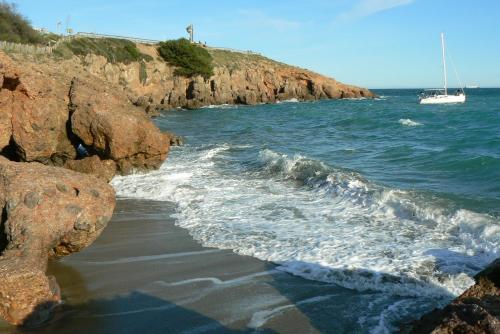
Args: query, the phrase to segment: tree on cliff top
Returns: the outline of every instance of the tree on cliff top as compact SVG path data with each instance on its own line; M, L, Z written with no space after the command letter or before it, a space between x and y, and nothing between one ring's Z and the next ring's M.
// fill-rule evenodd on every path
M212 57L207 50L200 46L190 42L184 38L176 40L172 40L161 42L158 48L158 52L163 59L170 64L177 67L174 73L178 75L189 77L196 75L201 75L206 79L213 75Z
M0 40L19 43L40 43L42 40L39 34L32 27L29 21L18 12L15 4L2 1L0 4Z

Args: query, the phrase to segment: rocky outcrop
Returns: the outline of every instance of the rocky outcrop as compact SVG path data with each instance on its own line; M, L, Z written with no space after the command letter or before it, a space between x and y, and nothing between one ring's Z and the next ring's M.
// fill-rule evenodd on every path
M332 79L307 70L277 62L258 55L208 49L213 55L215 64L214 75L207 80L200 76L189 78L185 78L174 75L174 68L159 59L154 47L142 45L140 51L154 56L155 60L147 62L124 64L110 64L104 57L90 54L81 60L81 65L89 72L107 81L120 85L138 98L132 98L135 104L144 108L149 114L154 115L161 109L184 108L197 108L208 105L273 103L277 101L290 99L307 100L372 97L373 93L366 89L344 84ZM141 77L141 67L144 74Z
M131 105L126 97L105 86L99 86L77 79L73 79L70 92L71 131L85 146L90 153L94 153L103 159L110 159L116 162L117 170L122 173L127 174L134 169L157 169L165 159L170 146L170 138L162 134L152 122L140 111Z
M66 129L66 123L68 119L67 102L67 94L60 94L69 87L58 81L53 77L49 76L45 77L38 71L19 71L20 66L15 66L10 58L0 52L0 81L3 81L0 91L0 151L5 151L23 161L37 161L48 164L60 158L67 159L72 159L76 157L76 152L69 139Z
M91 174L104 180L109 183L116 173L116 163L112 160L102 160L96 155L92 156L77 160L68 160L64 165L65 168L70 169L74 171L87 174Z
M500 259L499 258L484 270L475 276L476 284L467 290L449 305L442 309L437 309L425 315L419 320L413 323L411 333L417 334L424 333L442 334L457 333L474 333L496 334L500 333Z
M50 165L63 166L75 166L83 163L67 163L80 157L76 148L80 145L91 155L96 155L102 160L114 160L118 172L125 174L135 169L141 170L156 169L165 159L169 149L170 138L162 134L141 109L132 104L123 90L92 75L78 68L69 69L70 63L60 66L51 62L39 63L24 60L21 66L0 51L0 79L2 83L0 91L0 152L13 160L30 162L35 161Z
M111 186L95 177L78 173L61 168L45 166L38 163L16 163L0 157L0 208L1 212L0 247L0 316L14 324L35 324L46 320L52 307L58 303L61 297L55 278L45 276L48 257L65 255L79 251L92 243L101 232L111 217L115 203L114 192Z

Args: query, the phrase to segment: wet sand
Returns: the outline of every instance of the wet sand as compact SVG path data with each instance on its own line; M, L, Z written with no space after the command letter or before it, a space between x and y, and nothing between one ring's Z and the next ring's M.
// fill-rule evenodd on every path
M243 333L337 333L359 331L359 324L348 320L344 322L332 321L333 315L352 314L356 311L349 308L350 299L359 297L356 292L333 285L310 281L276 270L276 265L249 257L237 255L228 250L224 250L202 247L191 238L187 231L174 225L175 220L171 216L175 209L172 203L131 200L119 200L112 220L102 235L93 245L81 252L50 264L50 273L56 276L62 291L64 303L58 307L52 320L40 328L24 330L0 323L0 333Z

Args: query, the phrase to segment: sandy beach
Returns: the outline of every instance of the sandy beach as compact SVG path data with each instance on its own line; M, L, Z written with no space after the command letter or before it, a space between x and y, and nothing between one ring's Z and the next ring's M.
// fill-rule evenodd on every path
M59 306L50 322L39 328L24 330L0 323L0 333L239 333L243 332L270 333L334 333L357 331L356 324L332 322L331 314L349 313L349 298L357 298L355 293L337 286L302 279L277 270L274 264L235 254L230 251L203 247L196 243L185 230L174 225L175 220L171 216L175 209L172 203L130 200L120 200L111 223L100 238L90 247L82 252L58 261L51 262L49 274L56 275L63 294L63 304Z

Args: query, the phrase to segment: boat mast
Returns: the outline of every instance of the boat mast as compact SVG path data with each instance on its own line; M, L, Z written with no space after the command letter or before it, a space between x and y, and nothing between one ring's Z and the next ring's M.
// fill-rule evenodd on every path
M444 73L444 92L446 96L447 94L447 74L446 67L445 52L444 33L441 33L442 54L443 65Z

